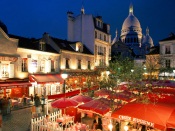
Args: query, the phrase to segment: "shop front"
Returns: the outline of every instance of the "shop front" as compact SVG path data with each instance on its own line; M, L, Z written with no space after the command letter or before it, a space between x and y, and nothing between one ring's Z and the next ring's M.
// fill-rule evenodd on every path
M29 79L32 85L29 89L29 94L38 94L39 96L44 95L44 96L58 94L62 93L63 88L63 84L64 80L62 79L61 75L57 74L38 74L36 75L31 75L30 74Z
M0 97L7 96L7 97L16 98L22 97L23 95L28 96L29 92L29 87L33 85L32 84L28 82L15 82L17 83L11 82L7 83L3 82L4 83L0 83Z

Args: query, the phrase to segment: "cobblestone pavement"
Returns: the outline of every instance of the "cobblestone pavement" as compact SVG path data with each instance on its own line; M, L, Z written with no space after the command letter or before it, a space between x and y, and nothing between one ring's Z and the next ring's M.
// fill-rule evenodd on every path
M30 108L27 108L23 109L17 110L10 112L12 113L2 117L2 131L30 131L29 129L30 125L31 115L31 110Z
M5 115L7 116L2 116L2 131L30 131L30 124L32 116L31 111L31 107L27 107L27 108L15 110L11 111L11 114ZM54 111L53 107L52 109L50 104L49 102L48 107L48 109L52 112ZM46 113L47 107L45 104L45 115Z

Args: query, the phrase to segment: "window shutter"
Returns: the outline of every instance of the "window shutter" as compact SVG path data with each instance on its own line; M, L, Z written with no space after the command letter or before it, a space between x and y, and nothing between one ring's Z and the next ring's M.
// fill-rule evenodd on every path
M51 60L45 60L45 70L46 74L47 72L51 72ZM47 68L46 66L47 64Z
M10 63L9 68L9 78L14 78L14 63Z
M28 71L31 73L33 73L31 67L32 69L31 64L31 58L28 58L28 64L27 62L28 67Z
M59 71L59 67L57 66L59 65L58 62L60 61L56 60L55 59L54 64L55 72L58 72Z

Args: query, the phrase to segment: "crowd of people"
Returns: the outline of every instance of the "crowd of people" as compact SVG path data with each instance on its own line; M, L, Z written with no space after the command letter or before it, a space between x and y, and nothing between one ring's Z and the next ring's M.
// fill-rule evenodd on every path
M31 104L33 104L34 108L32 112L34 112L38 114L41 112L44 112L45 98L43 94L41 97L41 98L36 94L33 96L31 93L30 98ZM13 107L12 100L9 96L2 96L4 97L0 98L0 112L3 116L4 115L10 114ZM20 98L20 102L23 107L28 106L27 99L26 95L25 94L21 97L23 98Z
M33 96L33 95L30 96L32 101L34 101L34 105L31 107L32 117L36 117L40 115L42 111L44 114L45 109L44 111L45 99L44 95L41 96L41 99L36 93L34 97Z
M10 97L8 97L4 96L4 97L0 99L0 110L2 114L2 115L6 115L10 113L11 113L12 102Z

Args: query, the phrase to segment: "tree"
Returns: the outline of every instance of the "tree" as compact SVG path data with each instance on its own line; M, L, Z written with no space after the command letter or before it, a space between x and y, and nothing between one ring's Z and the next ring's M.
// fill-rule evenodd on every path
M158 79L159 70L160 68L160 64L162 63L162 59L161 61L159 54L155 54L151 55L147 55L146 58L146 71L148 75L147 74L148 77L146 78L150 80L154 79Z

